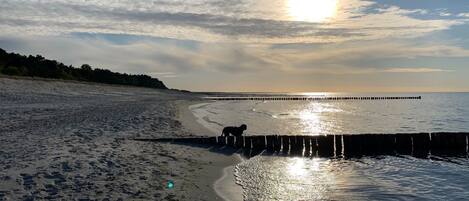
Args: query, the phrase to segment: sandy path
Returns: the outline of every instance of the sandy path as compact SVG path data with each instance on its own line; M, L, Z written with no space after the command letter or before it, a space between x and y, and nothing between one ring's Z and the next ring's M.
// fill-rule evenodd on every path
M54 199L77 200L81 199L118 200L195 200L216 200L220 198L214 193L212 182L221 176L221 172L213 171L231 164L232 156L211 153L202 148L124 140L119 138L177 136L191 135L191 130L183 126L176 118L178 109L176 100L190 101L193 97L177 93L140 88L85 84L0 78L0 171L0 200L34 199ZM166 181L170 179L175 181L175 188L170 190L166 189Z

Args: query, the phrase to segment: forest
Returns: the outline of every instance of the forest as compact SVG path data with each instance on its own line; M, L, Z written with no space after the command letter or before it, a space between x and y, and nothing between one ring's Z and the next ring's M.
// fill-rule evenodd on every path
M156 78L153 78L147 75L136 75L123 73L113 72L107 69L93 68L89 64L84 64L79 68L69 65L68 66L55 60L49 60L40 55L32 56L33 55L26 56L14 53L9 53L0 48L0 74L14 76L23 76L47 78L93 82L111 84L127 85L160 89L167 89L163 82Z

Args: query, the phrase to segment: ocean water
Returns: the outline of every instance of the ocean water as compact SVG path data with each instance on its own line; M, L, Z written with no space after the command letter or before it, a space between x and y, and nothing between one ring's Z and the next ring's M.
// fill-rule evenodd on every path
M404 156L363 157L359 159L287 157L283 156L258 155L237 165L235 171L237 182L243 187L245 200L469 200L469 158L441 158L421 159ZM312 95L317 96L422 96L422 100L375 100L319 101L212 101L191 106L192 111L202 124L218 135L224 126L248 124L246 135L280 134L285 135L349 134L386 133L460 131L469 132L469 93L376 94L365 94L325 93Z

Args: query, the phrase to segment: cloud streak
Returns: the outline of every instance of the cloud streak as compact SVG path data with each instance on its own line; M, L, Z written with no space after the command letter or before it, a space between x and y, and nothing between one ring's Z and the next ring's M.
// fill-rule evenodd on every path
M401 68L390 68L383 70L383 72L388 73L429 73L450 72L454 72L450 70L449 70L434 68L416 67L418 68L403 68L399 67Z

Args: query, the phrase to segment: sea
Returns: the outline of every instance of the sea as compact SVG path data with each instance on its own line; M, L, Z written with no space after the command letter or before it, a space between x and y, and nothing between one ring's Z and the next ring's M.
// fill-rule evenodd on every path
M267 154L261 154L245 160L234 168L237 184L242 185L244 200L469 200L469 159L447 157L415 158L411 156L387 156L354 158L356 159L307 157L295 157ZM260 93L258 94L230 94L230 96L291 96L326 97L350 97L365 96L370 97L393 96L421 96L421 99L387 100L327 100L305 101L254 101L248 100L226 101L209 101L189 107L200 123L217 135L221 134L222 127L246 124L248 128L244 135L314 135L337 134L381 134L427 132L469 132L469 93L334 93L270 94Z

